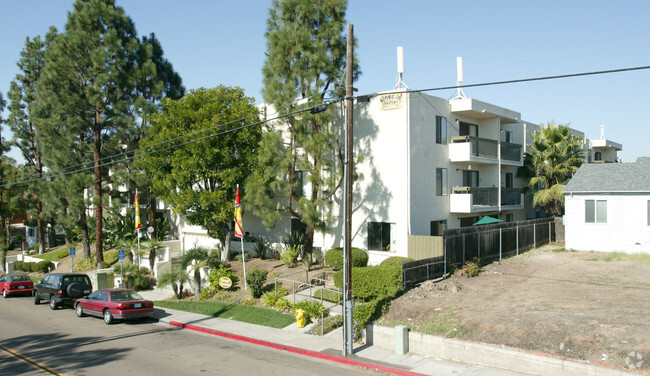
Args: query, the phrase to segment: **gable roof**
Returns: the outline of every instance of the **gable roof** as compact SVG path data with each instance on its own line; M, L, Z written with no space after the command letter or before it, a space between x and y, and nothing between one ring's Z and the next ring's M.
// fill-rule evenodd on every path
M646 192L650 193L650 157L639 157L636 162L632 163L583 164L562 191L566 194L577 193L595 193L618 192Z

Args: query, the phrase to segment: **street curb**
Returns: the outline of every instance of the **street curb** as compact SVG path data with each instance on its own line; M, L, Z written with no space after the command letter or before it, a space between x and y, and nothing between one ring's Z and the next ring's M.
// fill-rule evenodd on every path
M187 329L231 339L271 348L278 350L285 351L311 357L348 365L361 367L373 370L381 371L396 375L407 376L427 376L422 374L398 369L355 360L339 356L325 354L320 352L305 349L253 338L216 330L170 320L169 325L183 329Z

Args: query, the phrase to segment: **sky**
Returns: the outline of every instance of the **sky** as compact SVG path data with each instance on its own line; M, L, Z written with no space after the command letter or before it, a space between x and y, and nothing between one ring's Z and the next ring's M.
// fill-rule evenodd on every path
M353 24L362 76L355 84L359 95L394 89L397 77L396 47L403 46L405 72L402 81L411 89L427 89L456 85L456 57L462 56L464 63L464 84L470 84L634 67L650 66L650 2L642 0L526 1L348 0L347 22ZM182 78L186 89L210 88L221 84L242 87L258 104L262 102L262 68L265 59L266 41L264 36L271 0L190 0L116 0L134 22L139 36L155 33L168 59ZM623 162L634 162L638 156L649 156L650 124L650 69L629 72L464 89L466 96L520 112L524 121L539 124L553 123L569 124L594 140L600 138L600 127L605 124L605 137L624 146L619 156ZM18 72L16 65L27 37L44 36L51 25L63 32L73 0L1 0L0 5L0 90L5 98L11 81ZM451 98L453 90L427 91L438 97Z

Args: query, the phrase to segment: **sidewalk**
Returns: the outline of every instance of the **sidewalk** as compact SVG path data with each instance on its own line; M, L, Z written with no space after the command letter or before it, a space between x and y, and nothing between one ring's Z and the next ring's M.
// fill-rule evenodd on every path
M375 369L392 374L413 376L418 375L462 376L475 375L493 376L544 375L629 375L622 370L580 364L578 369L573 368L574 363L563 360L515 352L510 353L499 348L496 357L513 357L512 361L520 363L518 369L526 369L530 372L517 372L496 367L504 361L491 361L495 356L495 347L470 343L462 351L482 352L483 365L477 365L438 359L426 356L413 354L398 355L393 351L376 346L354 344L352 356L342 357L343 344L341 327L323 337L307 334L309 327L298 328L295 323L283 329L278 329L165 308L156 308L154 316L159 322L177 327L245 342L335 362ZM151 300L160 300L174 295L168 288L138 292L144 297ZM552 366L546 370L539 366L539 358ZM527 367L525 362L531 362Z

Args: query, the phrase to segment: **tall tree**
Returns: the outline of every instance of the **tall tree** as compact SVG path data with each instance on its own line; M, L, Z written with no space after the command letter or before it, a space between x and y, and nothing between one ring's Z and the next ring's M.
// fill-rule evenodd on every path
M533 141L527 156L532 174L529 184L533 191L533 205L540 208L549 215L554 216L562 215L564 208L564 197L562 192L566 184L584 161L584 154L582 150L582 137L573 135L569 127L555 124L550 124L541 127L540 131L532 133Z
M150 117L160 111L161 102L162 98L179 99L186 93L181 78L173 68L172 64L166 59L161 45L153 32L148 36L143 36L137 53L137 63L138 69L136 73L134 111L137 119L136 126L127 129L128 133L125 138L128 151L137 149L142 138L149 134L150 128ZM115 177L126 183L126 187L137 187L139 192L145 193L142 197L149 197L149 224L153 227L154 231L151 235L153 239L158 239L156 220L156 198L149 190L151 181L147 173L143 170L133 169L133 165L127 163L124 169L116 169Z
M47 36L45 41L38 36L32 39L26 38L25 46L21 52L21 57L17 64L20 71L11 83L8 96L11 101L9 107L10 113L7 123L13 134L13 145L19 149L25 162L25 174L34 179L42 179L44 175L44 168L41 150L37 142L36 133L38 117L35 110L36 94L36 87L45 63L45 50L47 45L57 34L54 28ZM39 254L43 254L46 242L45 231L47 220L44 209L42 198L46 189L43 181L38 180L28 183L27 187L33 205L29 210L32 217L36 219Z
M272 228L282 215L289 215L299 219L305 226L305 252L311 253L315 229L325 229L332 217L327 202L336 193L342 182L342 166L339 136L341 132L331 124L331 110L315 114L305 113L290 115L299 106L286 104L297 103L296 99L310 100L310 106L322 104L328 94L332 92L336 84L345 83L346 38L343 34L346 25L345 16L347 4L345 0L274 0L267 24L267 59L263 67L264 81L264 99L282 115L288 115L276 129L269 127L261 142L258 162L261 167L246 190L247 196L266 226ZM360 71L355 63L354 78L358 77Z
M113 0L76 0L73 11L69 13L64 32L58 35L46 51L46 64L38 88L37 98L50 114L43 129L51 138L57 134L69 147L78 146L79 157L85 162L92 162L94 190L92 200L95 217L95 251L98 264L103 261L102 237L103 223L103 184L107 178L107 169L102 167L102 156L113 155L122 141L118 138L132 122L131 106L134 98L133 90L136 67L136 55L139 45L134 24L121 7L117 7ZM66 149L52 150L49 147L45 157L55 161L59 167L73 167L76 162Z
M233 218L233 205L237 184L243 185L252 172L255 162L256 149L260 139L261 130L257 125L245 127L258 121L258 111L251 98L245 96L243 89L221 86L214 89L202 89L192 90L179 100L162 99L162 112L151 117L151 132L141 143L142 153L161 151L139 157L136 161L136 167L143 168L152 180L151 191L171 206L174 212L186 215L188 223L206 227L213 238L223 239ZM199 131L190 139L177 140L170 143L165 141ZM189 143L175 148L171 147L182 143Z

